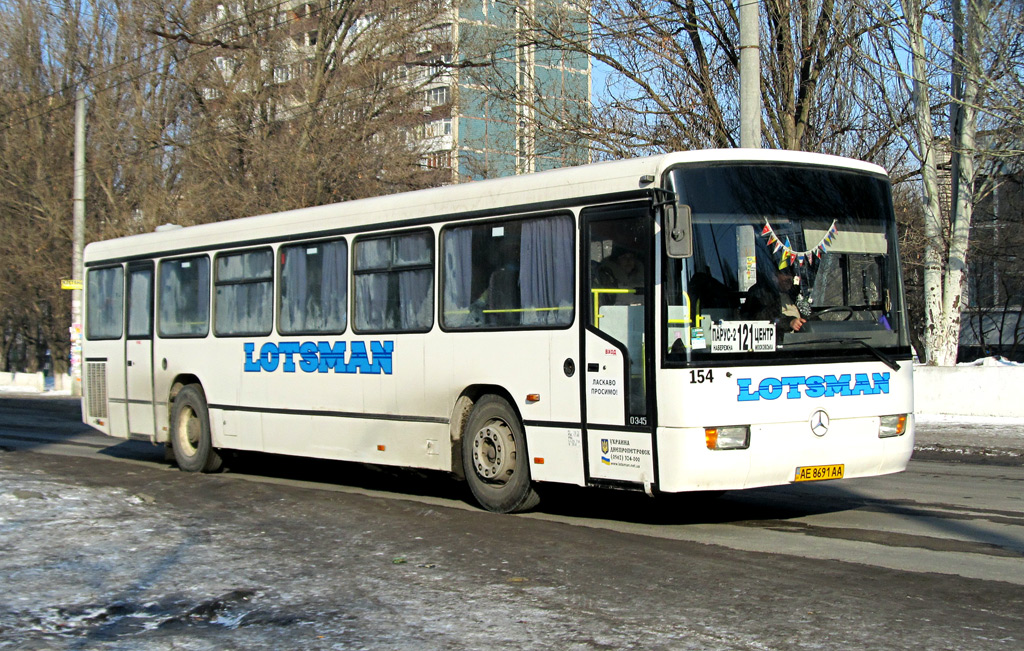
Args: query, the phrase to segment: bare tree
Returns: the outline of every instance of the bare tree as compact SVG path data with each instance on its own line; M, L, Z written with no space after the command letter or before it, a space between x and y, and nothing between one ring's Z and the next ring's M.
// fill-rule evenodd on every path
M590 4L590 27L577 18L584 9L571 3L536 3L533 12L516 11L522 0L502 0L496 4L514 19L481 28L475 51L463 53L468 58L510 59L513 47L574 53L592 60L595 86L592 111L578 112L573 120L562 118L543 104L544 92L523 99L531 105L536 131L571 143L589 141L599 156L616 157L663 151L738 146L738 13L735 3L718 0L661 0L646 4L631 0L597 0ZM870 86L853 45L878 26L851 0L816 0L809 2L767 1L762 21L763 138L766 146L852 155L884 163L889 161L901 124L872 122ZM520 72L512 66L481 69L496 98L523 86Z
M995 158L1009 154L1000 136L980 141L977 136L979 124L1004 124L1015 113L1003 99L992 105L988 100L1007 97L1008 80L1019 79L1023 61L1020 57L1020 8L1013 3L989 0L967 0L962 42L939 4L918 0L901 0L902 21L894 20L876 52L888 51L887 69L910 81L903 96L910 98L914 111L912 151L919 169L925 238L923 278L924 308L924 348L929 364L946 365L956 364L967 272L967 259L974 205L992 191L996 177L977 173ZM950 156L958 161L951 188L943 168ZM951 88L948 81L955 67L962 82L962 88ZM910 57L910 70L904 68L900 44L904 44ZM951 107L951 119L943 123L945 115L937 107ZM895 83L892 87L898 104L900 86ZM883 5L875 5L878 11L886 11Z
M76 30L73 11L64 22L55 12L61 8L36 3L4 0L0 5L0 188L0 285L0 369L36 370L47 348L51 348L55 360L66 361L70 300L60 289L60 278L70 276L70 212L72 116L68 83L75 73L75 53L62 45L68 33Z
M438 179L422 169L414 134L424 119L420 54L425 44L446 42L443 7L409 0L399 3L368 3L349 1L327 3L252 3L235 5L236 13L225 13L220 3L194 4L165 18L165 24L149 27L152 33L187 44L180 67L188 96L184 130L170 144L183 152L176 221L185 225L436 185Z
M445 3L403 2L250 2L230 5L204 0L168 4L147 0L92 0L44 4L30 0L0 0L0 233L0 368L34 369L50 348L58 371L64 371L68 351L69 297L59 289L60 278L70 278L73 97L78 86L88 95L87 238L93 240L148 231L162 222L189 224L434 185L442 179L421 166L417 133L431 116L424 112L423 86L435 73L430 59L451 37L450 10Z
M186 89L180 84L181 60L186 52L180 43L168 43L146 31L147 17L152 8L147 0L113 0L104 10L117 18L103 26L95 47L96 63L87 70L90 112L87 162L90 184L90 195L87 204L89 240L151 231L157 225L174 219L183 155L170 145L186 127Z

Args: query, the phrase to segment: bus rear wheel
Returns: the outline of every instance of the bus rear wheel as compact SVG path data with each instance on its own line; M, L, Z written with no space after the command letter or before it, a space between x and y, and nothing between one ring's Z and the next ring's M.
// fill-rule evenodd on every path
M222 459L212 445L208 408L204 393L198 385L193 384L184 387L174 399L171 417L171 442L175 459L180 469L189 472L216 472L222 467Z
M506 401L497 396L489 395L480 399L474 406L462 437L463 466L466 478L472 492L479 504L489 511L501 513L511 513L529 510L539 503L539 497L533 487L530 475L524 432L518 418Z

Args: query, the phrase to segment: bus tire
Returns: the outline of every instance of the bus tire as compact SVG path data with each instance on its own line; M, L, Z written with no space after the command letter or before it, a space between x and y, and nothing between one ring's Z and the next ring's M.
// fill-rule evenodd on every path
M533 487L531 480L524 432L518 418L507 402L498 396L488 395L478 400L474 406L461 439L464 473L471 490L478 503L490 512L511 513L529 510L539 503L539 497Z
M177 464L181 470L189 472L203 472L208 473L218 471L222 465L222 459L212 445L208 408L204 393L198 385L191 384L186 386L178 393L173 402L171 418L171 443Z

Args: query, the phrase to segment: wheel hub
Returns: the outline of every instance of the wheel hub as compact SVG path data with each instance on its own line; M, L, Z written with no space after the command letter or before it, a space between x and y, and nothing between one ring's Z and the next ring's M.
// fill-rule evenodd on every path
M179 430L181 434L178 438L183 447L185 452L189 454L194 454L198 447L200 437L201 425L199 420L195 413L191 410L186 408L183 412L179 425Z
M475 433L473 441L473 465L480 477L488 481L504 483L513 472L515 461L515 449L511 433L506 424L499 421L492 421Z

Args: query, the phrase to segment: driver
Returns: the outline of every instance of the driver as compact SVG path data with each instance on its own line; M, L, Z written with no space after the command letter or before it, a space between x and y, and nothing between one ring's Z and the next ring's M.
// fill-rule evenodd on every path
M753 320L770 321L788 331L799 332L807 320L802 317L794 301L794 294L799 291L792 267L775 270L774 277L761 276L756 284L749 289L746 300L741 309L743 317Z

